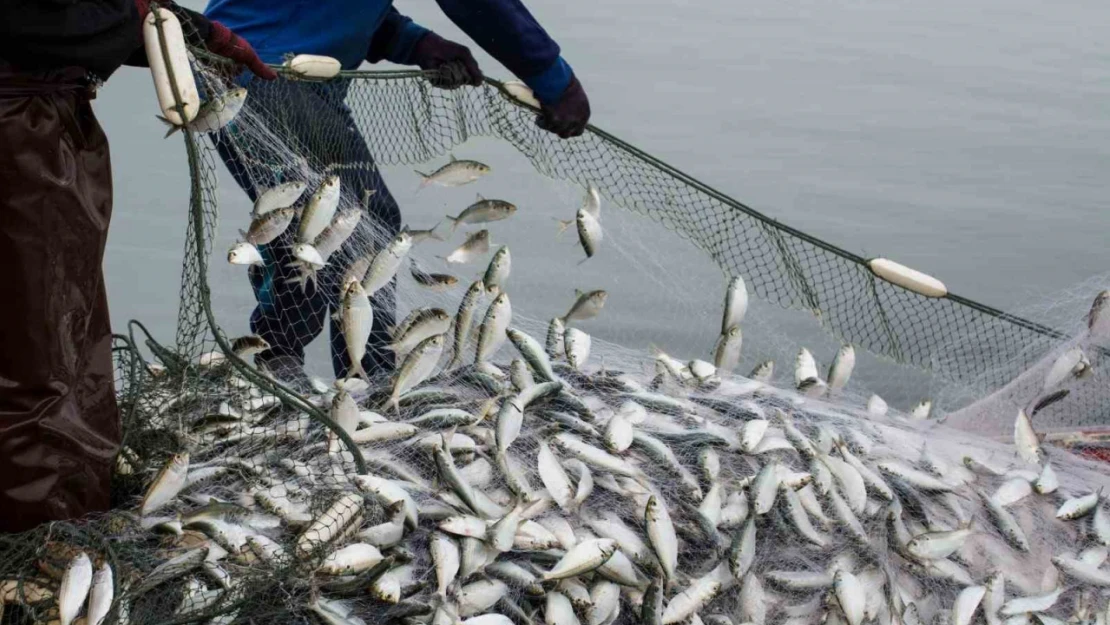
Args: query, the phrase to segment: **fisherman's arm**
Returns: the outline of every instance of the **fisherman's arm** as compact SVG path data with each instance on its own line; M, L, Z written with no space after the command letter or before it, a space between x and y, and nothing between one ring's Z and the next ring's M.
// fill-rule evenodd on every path
M561 57L559 46L535 19L520 0L436 0L439 6L447 16L480 46L532 89L542 106L541 116L537 120L538 125L565 138L581 134L589 120L590 110L587 96L569 64Z
M565 138L582 134L590 115L588 98L569 65L560 57L560 49L519 0L436 0L444 13L483 48L533 89L542 105L538 125ZM438 87L454 88L467 84L476 86L482 84L482 74L469 49L462 45L445 39L413 22L392 8L372 40L367 58L371 62L389 60L396 63L417 65L424 69L439 71L431 80Z

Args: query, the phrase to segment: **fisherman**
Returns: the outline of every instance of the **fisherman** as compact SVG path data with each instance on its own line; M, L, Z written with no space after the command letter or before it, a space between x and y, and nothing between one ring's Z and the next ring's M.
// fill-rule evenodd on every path
M99 86L122 64L146 65L141 24L150 9L149 0L9 0L0 4L0 248L0 265L6 269L4 319L0 326L0 532L22 531L47 521L69 519L108 509L111 468L120 443L120 420L116 405L108 307L101 265L113 199L108 144L89 104ZM275 78L246 42L224 26L197 13L162 2L179 16L195 43L248 68L263 78Z
M372 238L379 249L401 230L401 215L344 100L348 83L298 83L294 89L279 82L265 84L248 78L246 109L285 133L313 170L320 173L336 168L345 196L366 200L367 214L356 232L312 284L300 285L291 250L295 227L261 250L265 264L248 270L257 305L250 318L250 328L271 346L255 360L285 381L305 390L309 383L303 371L305 347L321 333L325 319L330 318L330 340L333 370L338 379L347 377L350 365L339 319L327 313L338 305L344 273L353 259L374 250L352 248ZM482 85L482 73L469 49L423 28L391 6L392 0L323 0L313 3L274 3L269 0L210 0L205 14L229 25L254 45L263 60L279 64L287 54L315 54L336 58L345 69L355 69L365 60L374 63L384 60L438 72L430 83L443 89ZM478 44L533 89L542 106L537 125L566 139L583 133L591 112L585 91L555 43L518 0L436 0L443 12ZM369 375L393 371L394 354L387 349L395 319L394 282L373 295L374 323L362 365ZM225 133L215 140L226 165L253 202L264 189L284 181L282 176L250 165Z

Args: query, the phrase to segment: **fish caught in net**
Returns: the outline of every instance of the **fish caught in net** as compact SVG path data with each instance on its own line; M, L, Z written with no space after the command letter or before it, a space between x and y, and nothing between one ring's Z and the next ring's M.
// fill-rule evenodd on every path
M1097 300L1089 332L1064 345L1060 333L954 296L926 297L877 278L862 259L775 223L598 130L566 143L545 136L502 84L441 93L416 72L352 72L324 82L285 75L265 92L237 85L202 59L195 72L211 102L240 108L184 133L193 181L176 345L163 346L138 323L116 341L117 381L126 437L116 463L113 512L1 538L0 593L6 623L270 623L491 625L825 623L1107 622L1110 521L1102 494L1110 478L1104 466L1042 441L1044 415L1105 405L1090 373L1101 366ZM541 174L582 183L586 199L566 228L586 269L607 243L603 202L642 214L682 234L731 274L716 348L708 361L625 349L588 334L589 320L605 314L608 292L587 288L551 317L533 318L513 308L512 254L527 255L496 222L515 218L512 201L477 197L446 225L403 229L378 166L428 162L474 135L500 136L525 154ZM995 371L994 389L1031 371L977 418L1007 423L1004 441L980 436L930 418L929 404L903 413L875 396L865 406L845 397L856 356L853 346L955 377ZM805 349L738 371L749 295L812 311L845 343L826 372ZM246 271L259 303L250 334L230 339L221 329L209 279L217 220L221 160L254 203L253 214L224 216L243 231L226 259ZM424 194L498 173L460 155L423 172ZM326 334L333 375L327 381L303 372L303 355L277 347L307 344ZM445 238L453 250L437 262L414 249ZM322 103L309 126L291 103L303 98ZM953 336L973 337L990 349L951 350ZM462 278L470 265L483 267L477 279Z

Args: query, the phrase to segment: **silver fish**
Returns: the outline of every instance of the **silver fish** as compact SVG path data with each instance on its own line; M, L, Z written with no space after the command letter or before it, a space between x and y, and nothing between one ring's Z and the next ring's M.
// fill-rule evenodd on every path
M333 174L326 178L312 195L302 213L296 239L298 243L312 243L324 230L331 222L338 207L341 194L341 185L339 176Z
M1033 428L1032 423L1025 411L1021 409L1015 421L1014 432L1015 446L1020 457L1026 462L1032 464L1039 464L1043 456L1036 433Z
M240 236L245 242L255 246L267 245L282 235L288 227L295 215L295 210L291 208L275 210L260 216L252 221L247 231L240 231Z
M609 293L603 290L596 290L589 292L576 291L576 300L566 315L560 318L564 325L569 325L570 321L590 319L599 315L605 304Z
M594 256L603 240L603 230L598 219L584 209L579 209L576 216L576 225L580 243L587 257L582 262Z
M341 301L340 319L349 360L349 366L351 371L365 380L370 380L362 364L362 359L366 352L366 345L372 330L374 315L368 294L364 290L360 283L352 281L348 284Z
M511 269L511 258L508 246L502 246L494 255L482 279L482 281L489 294L496 295L502 290L502 286L509 276Z
M755 367L751 372L748 377L753 380L761 382L769 382L773 376L774 368L774 361L764 361Z
M240 87L231 89L204 103L199 108L195 117L184 126L193 132L210 133L217 132L233 121L243 107L248 93L247 89ZM165 136L168 137L182 128L163 117L157 117L170 127Z
M393 390L389 400L395 411L399 412L399 402L401 395L420 384L431 375L439 361L445 340L444 335L440 334L426 339L419 344L406 356L399 369L393 386Z
M396 336L389 348L399 354L406 354L422 341L435 335L444 334L450 329L452 318L445 310L438 308L422 309L420 314L409 324L403 328L403 333Z
M145 516L156 511L172 501L186 484L189 465L189 453L184 453L173 456L163 467L151 484L144 497L140 509L140 513Z
M749 301L745 282L741 276L735 276L729 281L726 293L722 322L721 333L725 335L732 326L739 325L743 320L747 312Z
M410 259L410 272L415 282L421 286L434 291L445 291L457 285L458 283L458 278L448 274L430 273L424 271L418 267L415 260Z
M459 225L487 223L506 219L516 213L517 207L511 203L503 200L493 199L487 199L478 194L475 202L460 213L457 217L447 216L452 226L452 234Z
M227 258L229 263L235 265L259 265L263 263L263 259L259 251L253 244L243 241L235 244L228 252Z
M506 340L506 331L512 319L512 307L507 293L502 293L489 305L480 328L475 362L479 363L492 357Z
M478 258L488 253L490 248L490 238L489 231L483 229L468 236L464 243L457 248L450 254L443 258L448 264L463 264L472 262Z
M855 365L855 355L854 348L850 345L844 345L838 351L829 370L827 383L830 394L838 394L847 384Z
M92 584L93 576L93 567L89 557L82 551L70 561L62 578L58 594L58 617L61 625L69 625L73 622L84 605Z
M732 325L719 338L714 350L714 365L719 371L728 372L734 370L739 363L743 337L740 325Z
M274 210L291 207L302 196L307 187L306 183L302 181L290 181L275 185L259 194L253 206L252 213L252 218L256 218Z
M403 231L393 238L388 245L381 249L370 264L362 281L363 288L368 295L372 295L390 282L396 274L413 244L411 236Z
M591 337L584 332L575 328L569 328L565 330L564 339L564 344L566 351L566 358L568 363L576 369L580 369L584 365L590 354L591 342Z
M474 160L458 160L451 154L449 163L430 174L426 174L419 171L415 171L422 179L419 189L431 185L447 187L453 187L465 185L478 179L492 170L489 166Z
M555 317L549 323L548 330L545 342L545 350L550 359L558 359L563 357L565 353L564 336L565 338L565 325L561 318Z
M606 562L617 550L617 541L610 539L595 539L581 542L565 554L554 566L551 570L542 574L542 580L558 580L577 576L595 570Z
M402 232L407 233L411 238L414 244L422 243L428 240L445 241L446 239L437 232L442 222L437 222L432 228L424 230L416 230L412 229L407 226L403 228Z
M462 361L471 331L475 311L485 291L484 285L480 279L470 286L462 299L454 321L453 355L446 369L452 369L458 366Z
M338 212L334 219L316 238L313 242L313 246L325 261L342 246L353 233L360 221L363 214L361 210L355 208Z
M87 625L100 625L105 620L113 602L114 590L113 572L109 564L106 562L101 564L93 576L89 595L86 621Z
M677 538L672 520L665 504L658 497L653 495L649 499L645 508L645 522L649 541L658 558L667 580L675 580L678 550Z

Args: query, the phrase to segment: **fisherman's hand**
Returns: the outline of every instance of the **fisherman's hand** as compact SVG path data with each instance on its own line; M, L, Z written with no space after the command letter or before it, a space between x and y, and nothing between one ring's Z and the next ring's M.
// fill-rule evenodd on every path
M430 31L420 39L414 47L411 58L413 63L425 70L438 70L437 75L429 77L429 81L436 87L447 89L454 89L464 85L481 86L483 77L476 60L466 46L447 40Z
M536 124L541 128L555 134L564 139L581 135L584 131L591 114L589 102L585 92L577 77L573 76L560 98L551 104L541 104L541 114L536 118Z
M277 73L262 61L249 42L234 33L220 22L216 21L210 21L210 30L205 42L206 46L210 52L234 61L239 65L246 66L252 73L261 78L268 80L277 79Z

